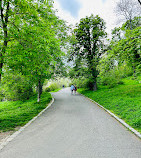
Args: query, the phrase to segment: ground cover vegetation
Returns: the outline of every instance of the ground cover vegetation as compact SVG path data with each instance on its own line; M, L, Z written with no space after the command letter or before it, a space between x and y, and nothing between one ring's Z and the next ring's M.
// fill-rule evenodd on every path
M134 80L133 81L131 77L121 80L123 81L123 84L122 85L118 85L112 88L107 87L109 86L104 86L100 85L97 91L93 91L87 90L83 88L78 89L78 93L79 92L90 98L106 108L107 109L116 114L119 118L123 119L127 123L138 131L141 132L141 85L139 82L139 81ZM141 76L140 79L141 81Z
M47 105L52 99L51 94L47 92L43 92L41 96L41 101L38 103L37 104L36 95L34 95L27 100L21 101L20 100L16 101L10 101L0 102L0 132L8 131L11 130L15 130L16 127L19 127L24 125L27 123L40 112L41 112L41 110L45 109Z

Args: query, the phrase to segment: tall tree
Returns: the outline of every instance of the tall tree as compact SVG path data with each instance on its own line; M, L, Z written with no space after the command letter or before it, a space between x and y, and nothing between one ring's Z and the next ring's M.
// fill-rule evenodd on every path
M83 59L85 59L86 64L88 68L88 70L90 74L89 78L90 80L90 89L95 91L96 89L97 91L97 84L96 80L98 73L96 68L98 64L100 57L102 53L103 42L103 38L106 36L105 29L105 22L98 16L91 15L90 17L83 18L81 19L79 24L76 25L76 29L74 29L74 33L76 40L74 46L74 51L71 56L75 55L80 58Z
M6 1L6 0L5 1L1 0L0 3L0 16L1 20L0 18L1 25L0 23L2 30L3 28L3 44L0 54L0 81L1 79L2 74L3 60L3 54L5 54L8 42L8 22L9 16L10 4L9 0Z
M131 24L132 19L136 16L139 16L141 13L141 8L138 4L137 1L131 0L119 0L117 3L116 9L116 13L121 17L123 17L123 20L126 21L128 20L130 22L129 24L131 30L132 28L132 22Z
M34 0L22 0L24 1L17 0L11 1L13 0L1 0L0 3L0 22L1 38L1 46L2 46L0 54L0 81L2 75L3 65L5 61L4 57L7 51L7 47L9 42L15 38L12 36L11 35L12 32L11 31L15 32L15 29L17 33L17 29L20 35L20 25L21 27L23 22L24 23L27 19L27 14L32 20L32 18L37 16L35 7L34 6L32 3L34 3ZM26 19L25 17L26 15ZM12 27L12 31L11 29Z
M9 31L9 35L12 40L10 40L9 45L7 49L7 53L5 53L5 56L6 66L15 71L21 72L22 74L27 76L31 78L36 85L37 87L38 96L37 100L39 103L42 90L43 83L45 79L45 78L49 78L53 72L53 68L56 63L62 52L60 48L61 38L61 32L63 35L63 26L62 26L64 23L56 17L55 13L52 8L52 4L50 0L46 1L41 1L33 2L31 8L29 9L33 8L33 13L29 14L20 14L20 16L14 16L13 19L15 19L16 23L10 27ZM61 30L59 30L59 29L61 25ZM60 33L59 35L56 33Z

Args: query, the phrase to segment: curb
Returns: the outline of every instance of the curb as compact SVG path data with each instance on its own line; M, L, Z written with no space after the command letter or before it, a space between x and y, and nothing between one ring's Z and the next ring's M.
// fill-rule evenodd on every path
M52 99L51 101L45 109L44 109L36 116L26 124L17 131L15 132L11 135L6 138L0 145L0 150L1 150L10 142L17 136L27 127L41 115L43 114L41 113L43 113L54 103L54 99L51 93Z
M117 116L115 114L108 110L104 107L93 100L80 93L79 94L86 98L92 102L93 102L97 105L103 109L113 117L124 126L132 132L138 137L141 139L141 133L140 133L126 123L124 122L126 121L124 121Z

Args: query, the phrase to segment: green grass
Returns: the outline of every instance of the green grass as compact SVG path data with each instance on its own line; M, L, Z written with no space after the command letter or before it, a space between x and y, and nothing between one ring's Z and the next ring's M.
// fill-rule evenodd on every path
M41 95L41 99L40 103L37 103L37 97L36 95L32 97L28 100L24 101L10 101L0 102L0 132L11 131L9 130L14 130L16 127L25 125L28 122L47 106L47 105L51 100L52 98L50 93L46 92L45 92Z
M126 79L123 79L124 84L123 85L119 85L115 87L110 89L106 86L100 86L98 90L96 91L95 92L83 89L78 89L78 91L88 97L97 102L109 110L114 113L122 119L127 123L138 131L141 132L141 83L138 82L140 81L132 80L129 78Z
M57 91L61 90L61 88L57 88L59 89L56 89L50 92L59 92Z

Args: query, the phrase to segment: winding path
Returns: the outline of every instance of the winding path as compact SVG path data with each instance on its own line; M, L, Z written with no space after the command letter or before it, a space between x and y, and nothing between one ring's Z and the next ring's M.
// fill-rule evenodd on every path
M139 138L138 138L124 127L117 121L102 109L79 94L73 95L70 94L70 88L65 88L56 93L53 94L55 101L51 107L47 110L15 138L3 148L0 152L0 158L141 158L141 142Z

